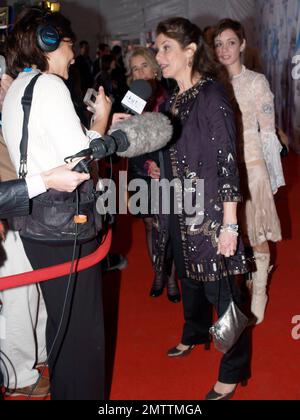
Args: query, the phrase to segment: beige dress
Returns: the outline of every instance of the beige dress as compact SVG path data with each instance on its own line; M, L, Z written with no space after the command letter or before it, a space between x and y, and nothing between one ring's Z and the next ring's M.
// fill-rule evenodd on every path
M244 238L252 246L258 245L267 240L276 241L281 240L281 230L273 196L277 191L279 187L285 185L280 156L281 145L276 135L275 128L274 97L270 89L269 84L264 75L248 70L243 65L241 74L233 77L232 84L242 115L243 134L239 141L239 149L241 164L241 180L243 188L244 204L241 209L242 213L242 227Z

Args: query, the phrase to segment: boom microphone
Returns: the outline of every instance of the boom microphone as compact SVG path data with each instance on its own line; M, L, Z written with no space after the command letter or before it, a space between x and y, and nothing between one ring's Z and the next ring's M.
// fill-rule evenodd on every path
M148 112L141 115L137 115L127 120L121 121L114 124L109 131L110 136L114 136L114 130L120 130L126 135L129 142L129 147L125 150L116 150L117 155L121 157L125 157L129 158L141 155L162 149L171 139L173 132L173 128L169 119L164 115L160 113Z
M89 165L93 159L99 160L116 153L118 156L131 158L136 156L162 149L171 140L173 129L170 120L164 115L160 113L145 113L142 115L137 115L127 120L115 123L109 131L109 135L105 135L99 138L93 139L90 143L88 149L85 149L76 154L65 159L72 159L85 156L90 158L81 161L72 169L79 172L89 172Z

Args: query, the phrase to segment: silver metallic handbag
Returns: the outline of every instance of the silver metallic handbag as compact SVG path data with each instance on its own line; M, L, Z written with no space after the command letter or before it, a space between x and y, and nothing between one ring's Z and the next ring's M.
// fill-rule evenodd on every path
M214 324L209 331L212 336L213 341L216 349L223 353L225 353L229 351L237 341L244 330L248 324L249 320L246 315L242 312L234 302L233 295L230 283L228 277L225 278L227 284L231 298L230 304L225 312ZM226 259L225 264L226 266Z

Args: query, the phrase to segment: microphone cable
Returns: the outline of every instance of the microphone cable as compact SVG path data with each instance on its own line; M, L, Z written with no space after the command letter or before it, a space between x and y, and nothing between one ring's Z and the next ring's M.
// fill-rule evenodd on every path
M78 235L78 225L79 224L75 223L75 234L73 246L72 259L70 269L69 277L63 305L62 313L57 332L53 342L46 360L43 364L43 366L36 382L32 385L32 389L26 399L30 400L32 396L34 391L38 385L47 367L50 358L54 349L54 347L57 341L61 331L66 313L67 304L69 295L72 276L72 274L77 275L76 271L73 273L74 265L76 257L76 250ZM79 213L79 196L78 189L76 189L76 205L77 213ZM100 246L104 243L108 234L108 230L100 242ZM110 157L111 163L111 177L112 175L112 161ZM72 309L72 302L70 302L70 312ZM59 358L59 352L57 356ZM50 380L51 383L51 377Z
M32 396L34 391L38 385L47 367L48 363L53 351L61 331L66 313L67 304L69 295L72 276L72 273L76 275L76 271L73 273L74 265L76 257L76 250L78 235L78 225L79 224L75 223L75 234L73 248L72 258L68 280L67 288L66 290L61 317L56 335L54 339L46 360L43 365L43 367L40 372L37 381L32 386L32 388L26 400L30 400ZM113 178L113 169L112 158L113 157L109 156L110 164L110 177L109 175L110 182L109 186L110 186ZM77 216L79 213L79 193L77 188L76 190L76 204ZM101 244L105 241L108 233L102 238ZM72 302L70 302L70 306L69 317L72 309ZM59 352L57 356L59 358ZM93 159L91 159L90 164Z
M67 305L72 277L73 274L75 275L77 274L75 270L74 274L73 272L76 255L76 250L78 235L78 225L79 224L75 223L75 235L74 239L72 255L72 259L70 269L64 301L60 320L56 335L51 346L49 353L47 355L47 360L43 363L43 367L40 372L37 381L33 384L30 392L26 399L30 400L32 396L34 391L38 385L47 367L50 358L54 349L54 347L59 337L63 325L64 317L65 319ZM78 189L76 189L76 205L77 213L79 213L79 196ZM72 309L72 301L70 304L69 317ZM56 356L59 357L59 352ZM69 325L67 323L66 327Z

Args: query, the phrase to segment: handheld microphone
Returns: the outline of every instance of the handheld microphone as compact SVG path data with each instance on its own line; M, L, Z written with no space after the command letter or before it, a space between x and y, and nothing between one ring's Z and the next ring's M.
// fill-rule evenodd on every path
M94 159L99 160L114 153L121 157L125 157L129 158L142 155L148 153L161 149L166 146L171 139L173 133L173 129L170 120L164 115L160 113L145 113L142 115L137 115L127 120L115 123L109 131L109 135L105 135L100 138L96 138L90 142L90 147L81 151L71 158L86 156L90 158L81 161L72 169L79 172L88 172L89 165Z
M145 80L136 80L132 82L128 91L121 102L127 113L135 114L142 114L149 98L151 97L152 93L152 87L150 83Z

